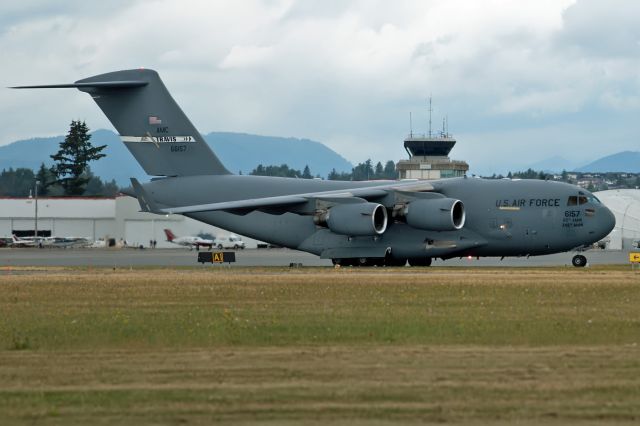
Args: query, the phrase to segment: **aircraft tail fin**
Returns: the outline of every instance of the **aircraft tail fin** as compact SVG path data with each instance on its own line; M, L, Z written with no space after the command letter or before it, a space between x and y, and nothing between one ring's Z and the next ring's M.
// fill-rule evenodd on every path
M89 94L98 105L119 133L124 143L148 175L163 176L217 175L230 173L219 160L172 97L157 73L153 70L135 69L107 73L83 79L70 84L23 86L13 88L76 88Z
M165 234L167 238L167 241L172 242L176 237L170 229L164 229Z

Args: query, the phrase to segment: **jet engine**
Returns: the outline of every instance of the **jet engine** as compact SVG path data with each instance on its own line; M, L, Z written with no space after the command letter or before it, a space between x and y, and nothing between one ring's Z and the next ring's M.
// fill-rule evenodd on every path
M459 230L464 226L466 214L463 203L459 200L448 198L438 198L436 199L424 199L411 201L404 209L404 214L407 224L415 228L434 231L448 231Z
M322 220L331 231L338 234L353 236L373 236L385 233L387 225L387 210L383 205L375 203L349 203L347 204L339 204L328 209L323 216Z

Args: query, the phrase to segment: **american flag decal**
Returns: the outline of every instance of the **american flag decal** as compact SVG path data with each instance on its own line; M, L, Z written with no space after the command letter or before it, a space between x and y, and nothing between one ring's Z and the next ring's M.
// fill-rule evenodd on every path
M162 124L162 120L159 117L155 116L149 116L148 121L150 126L151 125L157 125Z

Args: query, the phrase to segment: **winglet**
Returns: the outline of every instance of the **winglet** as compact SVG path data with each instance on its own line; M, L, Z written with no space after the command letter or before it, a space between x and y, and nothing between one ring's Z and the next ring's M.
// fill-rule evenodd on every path
M162 213L158 207L153 199L146 191L136 178L131 178L131 182L137 198L139 202L140 206L142 212L158 213L158 214Z

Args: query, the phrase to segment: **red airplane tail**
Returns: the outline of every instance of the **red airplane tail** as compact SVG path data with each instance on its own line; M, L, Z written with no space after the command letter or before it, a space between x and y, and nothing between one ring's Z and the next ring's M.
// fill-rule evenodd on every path
M170 229L164 229L165 235L166 233L167 241L172 242L176 237Z

